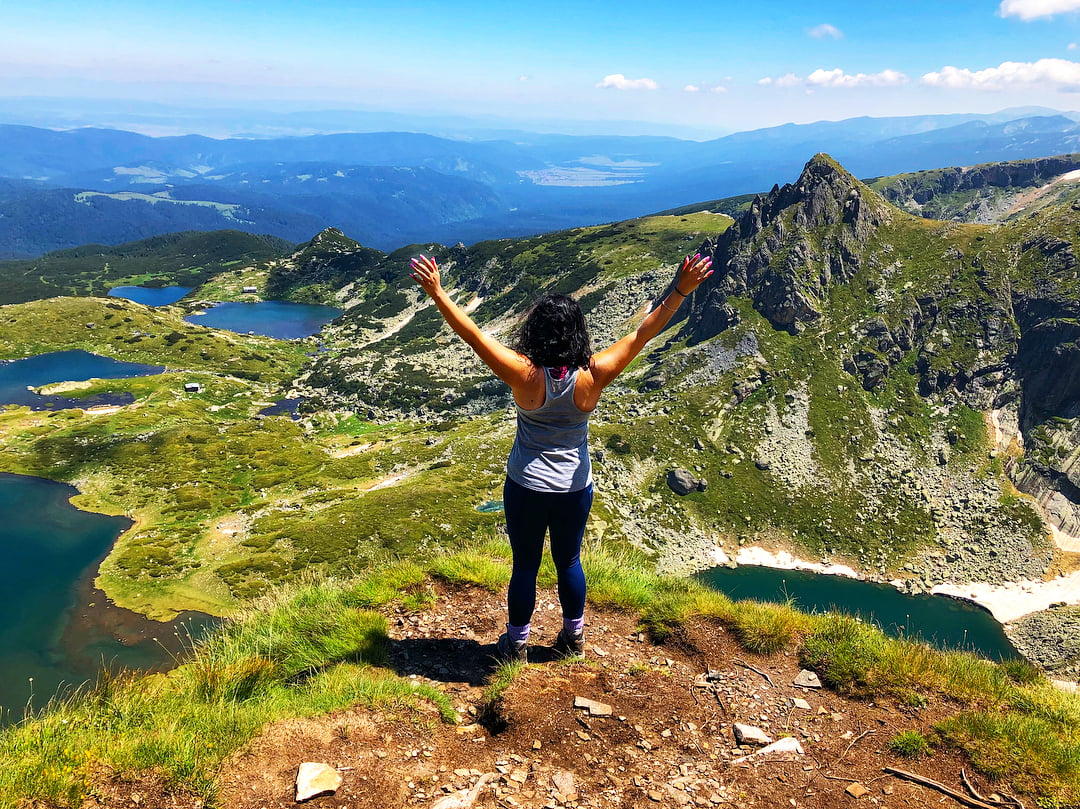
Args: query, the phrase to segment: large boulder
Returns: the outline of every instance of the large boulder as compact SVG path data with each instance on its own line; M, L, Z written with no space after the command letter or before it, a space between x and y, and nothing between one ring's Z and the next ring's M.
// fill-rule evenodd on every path
M687 495L695 491L705 491L707 485L706 481L696 478L692 473L685 469L679 468L673 468L668 473L667 480L667 484L672 491L681 496Z

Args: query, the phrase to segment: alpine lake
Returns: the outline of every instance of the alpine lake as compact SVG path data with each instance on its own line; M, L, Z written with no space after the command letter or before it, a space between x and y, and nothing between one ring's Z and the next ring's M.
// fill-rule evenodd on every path
M153 307L174 304L192 291L195 287L172 286L156 287L134 286L118 286L109 290L108 295L112 297L118 297Z
M255 302L228 302L220 303L200 314L190 315L184 319L190 323L242 333L251 333L285 340L306 337L316 334L326 324L338 316L342 310L327 306L279 301L259 301Z
M735 568L719 567L697 574L700 581L736 600L748 599L777 603L788 603L805 612L838 612L853 615L877 625L889 636L921 640L940 649L966 650L993 660L1012 659L1020 656L1002 628L989 612L975 604L946 596L925 594L908 595L887 584L865 581L843 576L742 564Z
M86 682L93 683L102 670L122 668L163 669L171 666L176 656L215 619L199 613L186 613L170 623L159 623L113 605L92 583L97 567L120 534L132 524L127 518L85 512L75 508L68 500L78 492L74 487L38 478L0 472L0 550L7 561L0 572L7 596L0 614L0 724L19 720L27 709L39 709L56 695L62 696Z
M324 325L338 316L342 310L334 307L275 300L261 301L234 301L218 303L203 312L184 318L191 323L243 333L250 333L282 339L294 339L315 335ZM178 286L153 287L137 286L118 286L109 290L108 296L122 298L153 307L173 304L192 292L194 288Z

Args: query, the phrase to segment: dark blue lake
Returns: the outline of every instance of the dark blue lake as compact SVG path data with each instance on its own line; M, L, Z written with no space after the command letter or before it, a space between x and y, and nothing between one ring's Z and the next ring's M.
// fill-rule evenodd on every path
M193 612L169 624L152 622L135 613L111 605L103 594L91 583L98 565L121 532L131 526L129 519L79 511L67 501L77 492L74 487L38 478L0 473L0 551L5 561L0 572L5 597L0 605L0 700L4 722L19 718L32 694L34 707L42 707L57 690L94 679L104 664L134 668L166 668L183 645L175 633L189 627L196 635L213 619Z
M109 290L108 295L129 300L150 306L160 306L174 303L185 296L195 288L191 287L170 286L155 288L139 286L118 286Z
M64 381L83 381L96 378L112 379L161 374L165 369L161 366L124 362L78 350L49 353L7 363L0 363L0 406L7 404L25 405L37 410L47 410L91 406L97 404L128 404L134 399L130 394L122 393L80 398L72 395L40 396L26 388Z
M761 566L744 565L731 569L721 566L699 574L699 580L735 599L750 599L772 602L792 600L797 608L809 612L832 611L858 615L865 620L874 622L889 635L918 638L942 649L965 649L994 660L1020 657L1018 653L990 613L975 605L943 596L903 594L890 585L861 581L841 576L818 574L805 571L782 570Z
M298 409L304 400L303 397L282 399L267 407L259 411L257 415L264 416L287 416L296 422L300 417Z
M263 301L259 302L227 302L218 304L201 315L188 316L184 320L196 324L243 333L249 332L281 339L293 339L312 335L321 330L322 326L337 317L342 310L332 307L280 301Z

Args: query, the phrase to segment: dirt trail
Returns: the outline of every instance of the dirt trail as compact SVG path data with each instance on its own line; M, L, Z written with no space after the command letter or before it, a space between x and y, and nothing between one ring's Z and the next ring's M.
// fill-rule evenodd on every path
M883 774L885 765L916 771L960 790L961 758L945 751L912 763L887 752L887 742L899 731L913 729L924 732L949 709L940 701L920 710L887 703L846 700L826 690L804 690L791 684L800 668L792 656L754 657L741 650L723 627L697 620L663 645L652 644L624 613L590 610L586 662L557 662L550 648L561 622L554 593L542 593L533 627L530 663L494 707L485 704L483 689L494 668L491 645L505 621L502 598L477 588L440 588L434 608L419 614L391 613L391 667L399 674L439 688L451 697L462 719L457 726L442 724L432 708L417 715L355 708L317 718L287 721L270 726L249 748L234 757L222 775L219 805L233 809L271 809L294 806L294 779L301 761L325 762L338 769L344 780L335 795L306 803L319 809L425 807L488 776L474 807L816 807L830 809L856 804L910 808L949 805L942 795ZM735 745L733 722L755 725L775 740L790 734L806 752L792 760L739 765L733 761L757 748ZM578 696L609 705L613 715L601 717L573 707ZM192 806L181 798L153 790L164 806ZM869 790L858 800L845 791L854 782ZM740 661L768 673L774 685ZM983 794L995 789L978 778ZM706 688L700 675L714 671ZM136 806L123 800L107 806Z

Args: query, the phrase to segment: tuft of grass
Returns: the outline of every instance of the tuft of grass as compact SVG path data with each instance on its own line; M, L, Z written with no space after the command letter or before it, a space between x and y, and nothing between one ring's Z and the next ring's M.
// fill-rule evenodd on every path
M504 559L496 559L468 550L464 550L448 555L439 557L432 562L430 568L431 574L452 584L476 584L496 593L509 584L511 570L509 564Z
M896 734L888 743L888 748L893 752L906 758L913 759L922 757L930 752L930 746L925 736L917 730L909 730Z
M749 601L738 604L732 617L732 627L736 637L742 646L749 651L761 654L772 654L787 648L798 634L809 629L812 623L806 615L797 611L788 604L777 604Z
M484 702L490 705L498 703L502 696L519 675L526 670L528 664L521 661L507 661L500 664L492 674L483 692Z
M804 666L816 670L826 684L842 693L856 693L865 692L871 684L871 672L881 660L886 644L886 638L880 630L853 617L845 615L827 614L819 618L813 631L804 641L800 650L800 663Z
M271 662L281 677L293 678L337 662L359 662L380 666L386 662L388 637L385 617L376 612L357 609L349 604L348 590L331 579L298 587L275 590L205 640L198 648L201 658L209 661L263 659Z
M395 562L378 565L379 575L368 575L351 584L346 599L350 605L362 608L373 609L389 604L402 597L403 593L411 596L420 597L416 589L427 581L427 570L411 560L400 560Z

